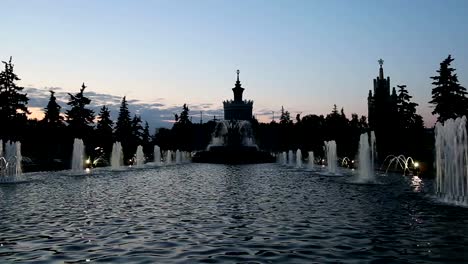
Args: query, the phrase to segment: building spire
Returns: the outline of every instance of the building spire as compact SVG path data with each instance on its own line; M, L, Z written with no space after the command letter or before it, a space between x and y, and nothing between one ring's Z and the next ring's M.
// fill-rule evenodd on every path
M235 87L232 89L234 93L234 101L238 101L236 102L242 101L242 95L244 88L241 87L241 84L239 79L239 75L240 71L238 69L237 71L237 80L235 84Z
M380 79L384 79L383 69L383 65L384 61L383 59L379 59L378 62L380 66L379 73L379 77Z

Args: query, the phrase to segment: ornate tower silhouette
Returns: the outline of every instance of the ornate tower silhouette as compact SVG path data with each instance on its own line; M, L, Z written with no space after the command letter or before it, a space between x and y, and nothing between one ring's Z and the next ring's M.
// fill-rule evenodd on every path
M249 100L243 100L243 92L245 89L241 87L241 84L239 79L239 75L240 71L237 69L237 80L235 86L232 90L234 95L234 100L227 100L223 102L224 110L224 120L251 120L252 118L253 101Z
M378 62L380 66L378 77L373 80L373 91L369 89L368 102L368 120L370 129L375 131L376 135L378 151L382 154L386 154L392 149L391 144L392 138L391 134L395 127L396 123L396 105L397 95L394 87L390 94L390 77L385 78L383 67L384 60L379 58Z

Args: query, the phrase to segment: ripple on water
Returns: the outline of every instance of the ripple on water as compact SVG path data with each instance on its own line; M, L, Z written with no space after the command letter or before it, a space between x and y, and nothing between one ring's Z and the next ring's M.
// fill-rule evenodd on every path
M233 166L202 164L185 165L121 171L97 170L91 174L77 177L59 173L37 173L26 178L30 182L14 185L0 185L0 262L55 262L130 263L171 263L279 262L307 263L316 262L378 263L395 262L467 262L468 226L468 209L450 206L426 199L424 191L415 192L406 179L396 175L379 178L383 185L362 185L348 183L350 177L323 177L305 169L292 169L272 164Z

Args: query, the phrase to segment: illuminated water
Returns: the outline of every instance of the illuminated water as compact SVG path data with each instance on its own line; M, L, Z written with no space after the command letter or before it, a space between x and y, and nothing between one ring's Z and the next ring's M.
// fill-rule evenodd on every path
M234 166L203 164L184 165L138 169L132 168L125 171L95 171L87 176L68 176L60 173L25 174L25 178L34 180L27 183L0 185L0 263L10 263L14 261L21 263L85 263L87 259L91 263L224 263L228 262L283 263L448 263L468 262L468 208L439 204L424 195L424 190L433 190L430 182L393 175L381 178L382 185L360 185L347 183L348 177L321 177L309 171L273 164Z

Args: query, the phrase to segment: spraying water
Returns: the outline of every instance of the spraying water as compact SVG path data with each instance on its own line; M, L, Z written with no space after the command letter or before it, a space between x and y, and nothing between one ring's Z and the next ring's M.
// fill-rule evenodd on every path
M136 155L136 164L134 165L139 166L145 165L144 164L145 159L144 155L143 148L140 144L137 148Z
M334 141L328 141L326 142L325 143L325 147L327 158L328 172L334 174L336 174L337 170L337 159L336 142Z
M359 172L358 176L357 181L363 183L375 182L374 164L375 152L375 136L373 130L371 133L370 143L369 140L368 133L364 133L360 135L359 150Z
M112 149L111 158L111 168L114 169L118 169L122 167L123 165L123 156L122 147L120 142L115 142L113 145Z
M435 129L435 145L436 155L435 159L436 167L436 194L444 200L444 201L467 205L468 201L467 195L468 193L468 142L466 126L466 117L454 119L449 119L443 124L437 122Z
M72 158L71 170L74 172L82 172L84 168L84 144L82 140L82 139L75 138L74 140Z
M296 152L296 167L298 168L302 168L302 154L300 149L299 148Z
M171 150L167 150L166 155L165 164L168 165L172 164L172 152Z
M175 159L176 159L175 163L178 164L182 163L181 162L181 153L177 148L175 155L176 155Z
M161 160L161 151L159 146L157 145L155 145L154 148L154 161L155 165L159 166L162 165Z
M3 143L0 139L0 182L15 182L19 180L22 173L22 169L21 165L22 161L21 148L21 142L13 142L7 141L5 144L5 150L3 153Z
M315 160L314 153L313 151L309 151L308 154L308 168L310 169L314 169L315 166L314 161Z
M289 166L293 166L294 164L294 154L292 150L289 150L288 155L288 164Z
M287 164L287 154L284 150L282 153L282 164L285 165Z

